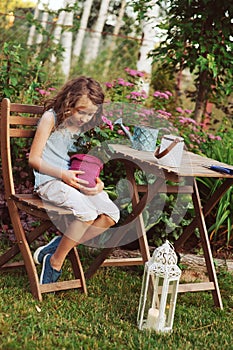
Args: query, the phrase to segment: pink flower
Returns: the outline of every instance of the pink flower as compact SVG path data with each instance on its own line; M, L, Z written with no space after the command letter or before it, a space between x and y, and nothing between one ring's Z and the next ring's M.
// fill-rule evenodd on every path
M155 91L153 95L155 97L161 98L162 100L162 98L169 99L170 96L172 96L171 92L168 91L164 92L159 91Z
M122 78L118 78L118 84L124 86L134 86L134 84L126 81Z
M49 87L48 90L49 91L55 91L57 89L53 87Z
M191 114L192 112L192 110L186 109L183 111L188 114Z
M113 130L113 124L112 123L107 117L103 116L102 117L102 121L111 129L109 130Z
M127 67L126 69L125 67L125 70L128 74L132 76L143 77L145 74L143 72L131 69Z
M112 88L114 85L112 83L108 82L106 82L105 85L107 88Z
M185 123L196 125L197 125L197 123L194 119L187 117L179 116L180 120L179 118L179 122L184 124Z
M134 85L134 84L129 82L125 82L125 86L128 86L133 87Z
M220 140L218 141L222 140L221 136L217 135L216 138L216 140Z
M50 92L43 89L36 88L37 91L42 95L46 96L50 95Z
M141 92L141 97L145 99L147 99L148 96L147 95L145 91L143 89Z
M138 92L140 91L132 91L131 93L130 91L131 97L132 99L136 99L140 98L145 99L147 98L146 92L144 91Z
M125 135L124 131L120 129L116 132L120 135ZM125 126L126 129L129 130L129 127Z
M160 97L160 93L161 95L160 91L155 91L153 95L155 97Z
M176 110L178 113L184 113L184 111L181 107L177 107Z
M160 99L161 98L169 99L169 96L165 93L161 93L160 95Z
M128 73L131 69L128 67L124 69L126 70L125 71Z
M140 97L141 95L141 93L137 91L133 91L132 90L131 95L135 97Z
M156 112L164 116L165 117L170 117L172 114L171 113L164 110L157 110Z

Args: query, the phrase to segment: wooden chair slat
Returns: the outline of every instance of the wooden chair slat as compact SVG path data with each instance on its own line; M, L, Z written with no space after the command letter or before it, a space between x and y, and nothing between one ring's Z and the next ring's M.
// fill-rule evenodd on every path
M23 113L42 114L44 108L42 106L30 105L15 103L11 103L10 106L10 108L12 112Z
M35 132L35 130L18 129L10 129L10 137L25 138L32 138L34 136Z
M35 126L37 125L40 118L36 117L29 117L15 116L11 116L10 119L10 124L12 125Z
M54 205L49 202L44 201L39 198L39 197L32 194L15 194L11 196L15 201L23 203L29 207L36 209L39 209L46 212L51 212L55 213L59 215L71 215L72 213L70 210L59 207Z

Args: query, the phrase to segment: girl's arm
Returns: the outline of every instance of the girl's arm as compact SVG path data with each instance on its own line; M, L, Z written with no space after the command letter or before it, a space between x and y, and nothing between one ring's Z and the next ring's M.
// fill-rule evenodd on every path
M37 129L31 148L29 156L29 165L35 169L40 172L62 180L68 184L74 187L78 187L78 180L75 175L81 173L76 171L64 170L64 169L52 166L43 160L42 157L43 151L47 141L54 127L54 117L53 113L49 112L45 112L42 117L38 125ZM88 182L80 179L79 182L85 184Z
M54 118L53 113L49 112L45 112L42 117L38 125L33 142L31 148L29 156L29 165L33 167L36 170L40 172L57 178L61 178L62 174L61 169L50 166L47 162L43 161L42 156L43 150L54 126Z

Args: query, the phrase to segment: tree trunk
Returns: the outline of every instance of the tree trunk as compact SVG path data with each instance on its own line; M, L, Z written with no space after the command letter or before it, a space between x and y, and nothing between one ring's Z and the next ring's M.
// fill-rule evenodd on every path
M48 19L48 13L47 11L43 11L43 13L41 23L43 29L45 29L47 25ZM38 45L42 43L43 41L43 35L40 31L40 33L38 33L36 41L36 45L37 43Z
M202 72L201 72L199 76L199 84L196 101L194 113L194 118L198 124L202 122L202 117L203 117L205 113L206 103L207 102L209 89L207 84L206 84L208 73L208 71L206 70Z
M70 30L73 24L73 13L71 10L70 12L66 12L66 14L64 20L64 27L66 27L62 35L61 41L62 47L63 45L64 51L63 56L64 58L61 63L62 74L63 72L65 79L66 80L67 80L69 76L71 64L72 43L72 34L71 30ZM73 5L74 4L76 0L71 0L67 1L67 4Z
M111 61L116 45L116 39L120 31L120 29L122 25L122 20L125 12L126 4L126 0L122 0L121 5L121 6L113 33L112 40L108 48L108 54L107 59L105 63L104 69L103 76L106 76L108 72Z
M34 25L33 24L30 28L29 34L27 42L27 45L30 46L33 44L34 36L35 36L36 26ZM38 2L35 9L34 16L34 20L36 20L39 16L40 11L39 8L39 0Z
M60 41L61 40L62 26L64 23L65 18L66 14L66 12L65 11L61 11L59 14L58 19L56 23L56 26L53 34L54 38L53 40L55 44L58 44ZM51 57L51 62L55 63L56 61L56 56L53 54ZM64 3L64 8L66 5L66 0Z
M153 6L147 10L147 14L148 20L143 22L143 29L142 40L140 49L139 54L139 59L137 63L137 69L145 73L145 75L142 79L141 84L142 82L142 89L149 95L149 89L150 85L152 68L152 64L153 58L148 58L149 52L154 49L154 44L160 40L156 37L156 33L155 26L159 19L159 6L156 4L157 0L153 0L148 4Z
M73 55L74 61L78 61L77 60L81 53L83 42L85 34L87 27L88 21L90 14L91 9L93 2L93 0L86 0L84 4L84 8L80 23L80 27L77 35L75 41L73 49Z
M211 87L210 85L209 87L209 73L207 69L200 72L199 77L199 86L197 90L197 96L195 108L194 113L194 119L199 123L201 123L205 113L207 101L208 101L209 95L208 97ZM208 33L210 33L213 29L211 24L215 21L214 16L210 15L212 16L208 16L203 24L203 32L205 32L205 35L208 40ZM207 52L203 53L204 58L205 57L207 56Z
M85 59L85 63L87 64L96 59L98 55L99 48L101 40L103 28L105 23L108 11L110 0L102 0L101 5L99 12L98 18L94 27L94 30L89 41L91 44L87 46L86 54Z

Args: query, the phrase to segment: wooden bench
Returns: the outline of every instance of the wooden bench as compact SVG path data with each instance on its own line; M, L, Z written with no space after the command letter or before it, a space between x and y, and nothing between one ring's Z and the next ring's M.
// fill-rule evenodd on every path
M84 274L77 249L75 248L71 251L69 255L75 279L42 285L40 284L36 267L34 263L30 246L33 242L47 231L50 227L54 226L53 221L54 218L72 214L67 210L63 209L43 201L37 196L33 194L19 194L15 192L15 188L14 159L12 150L15 140L19 139L28 138L32 139L34 137L36 126L43 111L43 107L40 106L26 105L15 103L11 103L9 99L4 98L1 104L1 148L2 170L5 192L5 196L11 221L17 242L17 243L0 256L0 270L12 267L25 266L29 280L31 291L34 297L41 301L43 293L76 288L80 288L85 294L87 292ZM25 230L20 218L21 210L34 218L36 222L41 223L33 229L30 233ZM23 261L19 262L9 262L19 253L21 253ZM27 158L22 160L27 163Z

